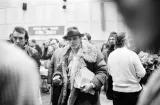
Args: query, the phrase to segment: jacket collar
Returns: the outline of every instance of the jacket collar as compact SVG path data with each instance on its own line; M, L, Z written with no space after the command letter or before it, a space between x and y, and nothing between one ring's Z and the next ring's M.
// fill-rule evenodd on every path
M82 46L79 50L78 52L78 56L82 57L84 60L91 63L96 62L97 56L97 50L95 46L90 44L90 43L82 41ZM68 53L71 49L71 47L70 46L66 46L63 51L64 51L63 56L67 54L67 51Z

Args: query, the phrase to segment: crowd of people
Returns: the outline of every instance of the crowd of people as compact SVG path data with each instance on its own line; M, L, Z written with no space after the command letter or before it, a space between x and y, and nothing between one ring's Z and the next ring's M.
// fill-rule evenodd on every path
M137 100L139 95L142 90L142 86L139 81L145 76L146 71L143 66L137 53L132 49L128 48L127 43L126 33L122 32L121 33L111 32L109 36L108 41L103 44L101 48L97 48L92 42L90 33L81 34L77 27L69 27L67 30L67 34L63 38L66 44L60 43L59 39L52 38L48 40L43 42L42 47L33 39L29 41L29 36L27 31L22 27L15 27L12 34L10 36L10 43L19 47L23 50L36 62L37 68L39 75L43 81L39 87L40 92L45 93L51 93L51 99L52 105L100 105L99 95L101 91L101 88L104 84L104 90L108 99L113 100L113 105L136 105ZM90 78L83 77L84 73L79 72L83 70L88 71L94 74L94 77ZM41 74L41 69L42 67L47 70L47 74ZM90 79L90 82L83 82L88 79ZM87 77L90 77L89 73ZM81 82L85 83L83 84Z
M22 27L15 27L9 38L10 38L9 43L4 42L0 42L0 46L1 50L0 55L0 91L0 105L42 105L41 94L41 90L40 77L41 75L40 70L42 65L48 70L47 78L47 82L51 87L51 101L52 105L100 105L100 94L102 86L104 86L104 90L108 99L113 100L113 105L159 105L159 81L158 61L158 54L155 58L152 67L156 71L145 85L141 82L148 73L147 69L151 69L143 60L142 52L134 46L131 48L127 46L126 32L116 33L118 32L111 32L107 42L103 44L101 48L97 48L92 42L91 35L87 33L81 34L77 27L69 27L67 30L67 34L63 36L65 44L56 39L50 39L39 46L36 40L29 40L29 36L27 30ZM159 35L159 30L153 26L158 26L157 22L150 27L148 22L150 22L157 14L156 8L154 6L156 1L148 0L143 5L137 5L140 1L135 1L134 3L120 0L115 0L120 11L126 20L127 24L135 34L140 35L135 37L138 46L150 49L155 51L159 50L159 38L156 36ZM144 34L148 35L142 42L138 39L145 35ZM143 18L143 16L151 16L147 14L154 14L153 17ZM154 37L149 36L153 28L155 28L153 33ZM128 17L129 12L133 13L132 18ZM154 41L144 42L150 38L154 39ZM138 6L142 6L141 11L137 11ZM149 11L145 13L146 8ZM143 20L141 22L137 19ZM131 4L129 6L125 4ZM147 8L151 6L153 8Z

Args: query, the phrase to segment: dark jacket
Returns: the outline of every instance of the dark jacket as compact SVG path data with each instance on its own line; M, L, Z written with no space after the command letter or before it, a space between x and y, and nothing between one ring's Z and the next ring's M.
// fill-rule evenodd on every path
M111 48L109 44L103 44L102 47L101 51L104 57L105 62L107 63L109 54L113 51L114 51L115 48L112 46Z
M52 51L49 51L49 47L44 47L42 52L42 56L41 59L46 60L51 59L52 55L53 55L55 50L57 49L55 48L53 48Z
M35 48L38 52L41 59L42 54L42 50L40 46L37 44L36 43Z
M37 48L38 47L34 48L29 46L27 46L26 45L25 50L29 56L33 58L37 64L38 68L39 68L41 64L40 61L41 55ZM39 50L40 50L40 49L39 48Z
M106 93L107 98L111 100L113 99L113 82L112 77L110 74L105 82L104 86L104 90ZM115 48L113 45L112 47L108 44L103 44L103 48L102 46L103 49L101 50L104 57L106 64L108 60L108 58L111 52L115 50Z
M46 60L51 59L52 55L53 54L48 54L48 47L45 47L42 52L42 56L41 59Z
M102 85L103 85L106 79L107 73L107 67L102 55L101 52L91 45L86 45L83 47L87 46L87 47L83 49L83 57L88 69L92 71L95 75L94 79L92 81L95 85L95 91L96 91L95 95L92 95L80 92L80 90L73 88L70 93L71 94L68 94L68 90L67 83L68 80L66 70L67 72L69 62L68 57L71 50L72 49L68 46L67 46L60 51L58 55L58 57L55 53L53 57L52 57L50 66L49 71L51 71L49 74L53 75L50 77L52 78L56 75L60 75L62 78L63 83L59 97L57 101L58 104L56 105L66 105L67 102L68 104L69 105L100 105L99 93ZM52 94L54 94L55 90L54 90ZM50 83L52 80L53 79L50 79ZM59 60L54 60L57 59ZM61 63L62 62L64 63Z

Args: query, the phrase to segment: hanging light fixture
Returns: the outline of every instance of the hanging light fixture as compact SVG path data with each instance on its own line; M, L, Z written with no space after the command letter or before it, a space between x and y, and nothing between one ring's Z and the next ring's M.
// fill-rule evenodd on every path
M65 5L62 6L63 9L67 9L67 6Z
M63 6L62 7L64 10L67 9L67 4L66 6L67 0L63 0Z
M23 2L22 6L22 10L26 11L27 9L27 3Z

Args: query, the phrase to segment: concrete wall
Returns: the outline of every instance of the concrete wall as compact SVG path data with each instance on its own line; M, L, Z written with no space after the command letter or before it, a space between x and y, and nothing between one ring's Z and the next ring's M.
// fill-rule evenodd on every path
M9 34L10 34L15 26L22 26L26 28L26 29L30 26L65 26L65 28L69 26L77 26L81 32L87 32L91 33L93 41L94 40L103 40L107 39L108 36L111 31L127 31L127 29L123 23L122 19L116 10L114 3L109 1L104 3L100 0L69 0L65 3L64 4L63 0L1 0L0 3L0 39L8 39ZM38 36L31 36L31 38L39 39L40 40L47 39L51 37L57 37L61 40L62 35L54 35L40 36L36 35ZM27 10L25 11L22 10L22 5L23 1L27 3ZM67 5L67 9L65 10L61 7L65 4Z

